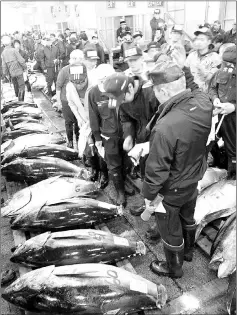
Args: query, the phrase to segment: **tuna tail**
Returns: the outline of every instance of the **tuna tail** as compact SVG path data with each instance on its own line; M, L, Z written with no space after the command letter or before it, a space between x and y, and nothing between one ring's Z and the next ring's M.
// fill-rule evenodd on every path
M230 208L222 209L216 212L211 213L206 216L205 217L200 223L197 228L195 235L195 240L196 242L201 232L206 225L211 222L217 219L221 218L226 217L233 214L236 210L236 207L234 207Z
M146 253L146 247L144 243L140 241L136 243L136 254L141 255L145 255Z
M228 263L228 261L225 261L219 265L218 272L218 278L224 278L231 274L232 273L236 270L236 265L233 270L232 268L231 270L231 268Z
M220 264L223 262L224 262L223 256L222 255L221 252L217 253L215 256L214 254L209 264L209 268L213 270L217 270L218 269Z
M166 303L168 297L166 288L161 284L157 285L157 299L156 304L157 308L161 309L162 308L163 308Z

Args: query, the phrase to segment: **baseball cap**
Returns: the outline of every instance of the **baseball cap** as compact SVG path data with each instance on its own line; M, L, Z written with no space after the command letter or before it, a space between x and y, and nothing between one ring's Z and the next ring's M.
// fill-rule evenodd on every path
M91 46L88 45L83 51L85 58L93 60L94 59L99 59L97 52L96 47L91 45Z
M176 24L172 27L171 32L175 32L178 33L183 34L183 29L182 25L178 25Z
M210 39L214 36L213 35L210 29L206 27L201 27L196 31L195 30L194 35L197 36L201 34L208 36Z
M143 35L141 31L137 31L133 34L133 38L135 38L139 36L143 37Z
M233 46L226 48L224 52L222 57L223 61L231 63L236 64L236 45L233 45Z
M119 72L120 73L117 72L107 77L103 85L104 93L106 95L110 98L110 103L111 103L110 107L115 107L123 102L125 92L128 86L129 82L129 77L124 74L125 73Z
M120 24L122 24L126 23L125 19L120 19Z
M157 14L155 13L160 14L160 9L155 9L154 12L154 14Z
M149 71L147 75L150 81L144 85L143 84L143 88L146 87L156 85L164 84L176 81L177 80L184 76L184 72L182 70L177 64L170 60L160 60L155 64L154 68Z
M141 48L137 47L139 46L133 46L135 47L130 47L126 49L125 49L124 53L125 61L132 59L137 59L141 57L142 55L143 57L143 53L141 49Z
M104 79L104 78L109 76L115 73L115 69L109 64L101 64L96 68L95 72L96 70L97 79L99 80Z
M99 35L95 34L92 36L92 40L93 38L97 38L98 40L98 36Z

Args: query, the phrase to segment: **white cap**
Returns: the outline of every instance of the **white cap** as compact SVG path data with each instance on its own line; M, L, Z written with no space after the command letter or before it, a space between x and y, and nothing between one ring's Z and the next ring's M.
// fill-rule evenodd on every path
M1 40L2 44L6 46L11 44L11 38L10 37L5 35L6 36L3 36Z
M116 72L115 71L114 68L109 64L101 64L96 68L96 72L98 80L101 80L111 75Z

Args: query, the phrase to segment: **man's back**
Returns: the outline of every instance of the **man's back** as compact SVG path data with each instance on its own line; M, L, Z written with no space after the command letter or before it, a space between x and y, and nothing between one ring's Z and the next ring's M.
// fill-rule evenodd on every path
M202 177L205 171L206 167L205 155L207 139L211 129L212 113L212 104L207 94L198 90L193 93L186 91L179 94L174 97L169 104L170 108L166 109L167 113L161 118L159 118L156 125L152 131L151 142L157 145L157 153L161 158L170 159L170 169L169 176L165 184L166 189L183 188L198 182ZM156 167L156 156L149 158L150 168Z

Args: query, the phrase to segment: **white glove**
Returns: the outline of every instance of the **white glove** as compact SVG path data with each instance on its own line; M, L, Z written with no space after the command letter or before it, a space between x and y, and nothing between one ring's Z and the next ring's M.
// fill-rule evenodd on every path
M96 140L95 145L97 148L99 154L103 159L105 155L105 151L104 148L102 144L102 141L97 141Z
M145 156L145 155L149 154L149 142L145 142L145 143L136 144L129 152L128 155L129 156L135 159L136 160L137 160L140 154L141 153L141 157ZM142 151L142 154L141 152Z
M127 136L124 141L123 145L123 149L128 152L129 151L132 149L133 145L133 140L132 136Z
M213 102L213 104L215 107L219 107L221 103L219 98L215 98Z

